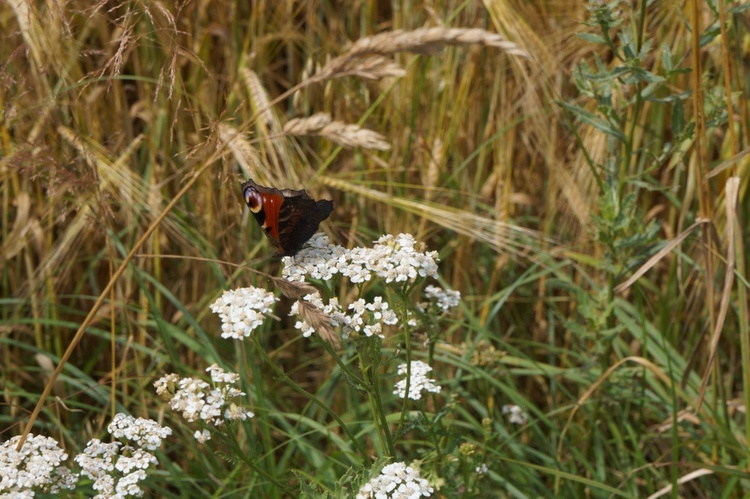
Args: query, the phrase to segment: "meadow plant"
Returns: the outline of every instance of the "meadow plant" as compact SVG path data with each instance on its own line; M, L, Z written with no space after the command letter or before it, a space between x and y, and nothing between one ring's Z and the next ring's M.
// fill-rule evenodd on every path
M180 412L183 418L190 423L201 421L206 425L215 427L222 426L226 421L243 420L255 416L252 412L233 401L240 397L244 397L246 393L233 386L239 379L239 375L235 373L227 373L215 363L205 370L211 373L211 384L203 380L189 377L181 379L176 373L168 374L162 377L154 383L157 394L168 402L170 408L174 411ZM195 431L194 436L199 442L203 443L210 439L210 433L207 428ZM249 297L251 303L255 298L250 294L243 294ZM226 320L231 320L229 315Z
M296 331L322 345L342 372L344 380L363 394L370 407L370 417L377 436L371 444L376 446L375 453L387 460L396 458L398 439L421 424L433 424L435 417L422 397L426 392L436 397L442 390L428 374L434 370L430 363L411 359L419 354L431 361L431 352L418 352L412 345L412 336L427 331L427 316L434 322L460 304L460 293L432 285L422 290L424 279L437 277L438 253L422 250L414 237L408 234L386 235L376 240L371 248L358 247L347 249L330 243L327 236L317 233L296 256L283 258L282 279L289 284L278 287L297 298L290 309ZM216 430L223 433L226 421L254 417L239 401L247 394L236 387L240 375L225 372L214 364L206 370L211 373L211 382L169 373L155 382L156 392L189 423L199 422L204 426L193 435L204 444ZM255 286L227 291L210 306L222 321L222 337L250 341L256 355L264 360L280 378L321 407L325 405L288 377L262 347L255 332L273 312L273 306L279 299L271 292ZM429 496L433 488L412 468L396 461L360 488L358 497L406 497ZM341 417L328 410L366 463L371 453ZM408 401L418 402L418 421L410 421ZM252 462L244 450L234 446L238 459ZM394 409L400 412L395 424L387 419ZM407 357L393 372L394 361L403 354ZM384 396L388 393L398 394L402 402ZM400 377L390 389L385 385L396 376ZM436 335L421 343L432 344L438 340ZM353 369L352 357L358 359L358 369Z
M79 477L63 465L69 455L61 448L56 440L50 437L30 434L21 450L16 449L20 436L13 437L5 442L0 447L0 496L5 497L34 497L36 491L42 492L57 493L64 489L74 489Z
M427 377L428 373L433 370L430 366L421 361L411 361L410 378L402 380L397 382L393 393L402 398L406 398L406 388L407 384L410 386L408 396L411 400L419 400L422 396L423 391L435 393L440 393L440 388L435 384L435 380ZM407 374L407 364L401 364L398 368L398 375L402 376Z
M30 434L21 449L16 449L21 436L11 438L0 446L0 497L22 498L35 496L37 492L60 495L65 490L74 490L81 475L93 481L92 487L97 493L96 498L118 498L130 496L140 497L145 493L139 484L146 478L148 469L159 464L153 453L172 432L170 428L148 419L134 417L118 412L107 429L114 441L106 443L95 438L89 441L84 450L74 458L81 471L73 471L66 463L68 455L54 438Z
M398 462L384 466L380 474L369 481L360 489L356 496L356 499L367 499L371 498L378 499L396 498L417 499L420 497L429 497L434 490L425 479L421 478L418 471L402 462Z

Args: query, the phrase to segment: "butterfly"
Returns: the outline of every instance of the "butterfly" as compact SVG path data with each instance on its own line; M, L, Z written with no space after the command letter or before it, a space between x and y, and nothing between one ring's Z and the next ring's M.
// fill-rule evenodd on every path
M278 189L259 185L249 178L241 187L244 199L250 210L267 237L276 250L276 257L293 256L297 254L318 229L321 222L328 218L333 209L333 200L315 200L308 196L305 190Z

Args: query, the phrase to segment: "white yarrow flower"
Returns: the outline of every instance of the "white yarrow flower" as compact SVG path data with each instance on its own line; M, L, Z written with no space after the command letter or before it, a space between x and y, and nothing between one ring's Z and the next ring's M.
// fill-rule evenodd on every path
M194 434L194 438L200 443L204 443L209 440L210 440L211 436L209 431L205 429L201 431L196 430Z
M441 309L445 311L451 308L457 307L459 305L461 296L460 292L453 290L445 290L437 286L431 285L425 286L425 296L432 301Z
M0 497L34 497L36 491L58 494L62 489L74 489L78 478L64 464L68 457L64 450L59 447L58 443L54 438L37 435L29 434L21 450L16 451L20 436L13 437L0 445Z
M337 298L332 298L326 305L318 292L304 296L303 300L317 308L321 313L327 316L331 327L341 327L341 336L345 339L361 333L368 337L377 336L384 338L383 331L383 325L394 325L399 321L394 311L389 308L389 304L380 297L375 297L373 303L367 303L365 299L361 298L350 304L345 312L339 303ZM301 331L304 337L309 337L316 331L313 327L301 318L295 324L295 328ZM300 302L296 301L290 309L289 316L300 316Z
M523 425L527 423L528 419L528 414L523 411L522 408L516 405L506 405L502 407L502 414L510 414L509 419L510 423L514 424Z
M155 421L142 418L137 418L121 413L117 413L108 427L108 431L116 438L124 438L131 441L138 447L153 451L161 447L162 440L172 434L172 430L168 427L163 427Z
M173 374L169 374L157 380L154 384L158 393L167 400L171 409L181 413L184 419L189 422L202 421L217 427L222 425L228 420L243 420L255 416L252 412L236 403L234 399L247 395L233 385L240 380L239 374L226 372L215 363L205 370L210 373L213 385L203 380L192 378L181 378ZM206 432L196 432L194 437L202 443L209 439L210 435Z
M128 440L128 445L118 441L106 444L97 439L89 441L84 451L74 458L82 469L81 474L88 477L94 481L93 488L100 493L95 497L110 497L143 496L144 492L138 484L146 478L146 470L152 466L158 465L158 459L150 452L161 446L162 440L173 433L170 428L161 426L157 422L120 413L116 415L108 427L108 432L116 438Z
M251 286L251 287L225 291L210 307L213 312L218 314L222 321L222 338L230 338L243 339L250 336L251 332L263 323L267 315L272 313L273 306L278 299L274 294L263 289Z
M340 246L331 244L324 234L317 234L308 242L308 247L304 248L294 257L284 257L283 264L282 277L293 282L303 282L308 275L312 279L329 280L338 274L348 277L352 283L359 284L371 280L373 274L385 279L386 283L412 281L418 277L433 277L437 275L437 266L438 256L437 252L422 252L415 250L416 241L411 234L385 235L377 240L372 248L355 248L348 250Z
M417 400L421 399L422 391L426 391L436 393L440 393L440 387L436 385L434 379L427 378L427 374L434 369L422 361L411 361L411 367L409 389L408 397L413 400ZM402 398L406 398L406 379L397 382L393 393ZM404 363L398 366L398 375L402 376L407 374L407 364Z
M429 497L434 490L429 485L427 480L420 478L418 471L402 462L398 462L385 466L382 470L380 475L372 479L359 490L356 499L368 499L372 498L377 499L396 498L417 499L420 497Z

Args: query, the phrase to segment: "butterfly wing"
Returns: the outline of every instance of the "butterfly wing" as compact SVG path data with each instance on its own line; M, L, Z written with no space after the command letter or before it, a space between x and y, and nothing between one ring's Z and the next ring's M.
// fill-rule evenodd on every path
M305 191L292 191L294 195L285 195L278 219L278 229L280 242L283 249L283 256L292 256L299 252L305 244L317 231L321 222L328 218L333 209L333 202L329 200L314 200L307 195Z
M333 202L329 200L321 200L317 201L309 197L305 190L277 189L260 185L251 180L242 184L242 190L246 203L271 243L276 249L276 256L293 256L299 251L318 229L320 223L328 217L333 209Z

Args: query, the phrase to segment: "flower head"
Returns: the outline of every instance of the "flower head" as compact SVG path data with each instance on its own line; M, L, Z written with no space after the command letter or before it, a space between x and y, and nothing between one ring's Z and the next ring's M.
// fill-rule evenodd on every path
M263 289L251 287L225 291L210 307L213 312L218 314L222 321L222 338L230 338L243 339L250 336L253 330L260 326L271 311L273 306L277 299L274 294Z
M57 441L51 437L29 434L21 450L16 450L20 436L13 437L0 445L0 497L34 497L35 491L41 491L49 493L59 493L61 489L74 489L79 476L73 474L63 463L69 457L59 446Z
M426 391L436 393L440 393L440 388L435 384L435 380L427 378L427 374L432 371L432 367L421 361L412 361L411 364L409 390L408 398L415 400L419 400L422 395L422 391ZM406 379L397 382L393 393L402 398L406 398ZM398 375L402 376L407 374L407 364L401 364L398 368Z
M205 370L211 373L213 386L207 382L197 378L180 378L175 374L165 375L154 383L157 393L168 400L169 405L172 410L181 412L184 419L190 422L201 421L217 426L223 425L226 420L242 420L255 415L250 411L237 404L234 399L245 396L244 392L233 386L239 379L239 375L232 373L227 373L215 363ZM205 431L196 433L195 438L203 443L210 438L210 434Z
M113 437L127 440L126 444L119 441L105 443L96 438L89 441L84 451L74 458L82 469L81 474L88 477L94 481L93 488L100 493L96 497L125 497L129 495L140 497L144 495L144 491L140 488L139 483L146 478L146 470L152 466L158 465L158 460L151 452L161 446L163 439L172 434L172 430L152 420L141 418L136 418L119 412L108 426L108 431Z
M434 277L437 273L438 252L422 252L415 249L416 241L410 234L386 235L378 239L372 248L363 248L359 247L349 250L337 245L331 245L326 235L318 234L311 239L308 247L303 249L294 258L288 257L282 259L285 265L281 275L288 280L301 283L308 276L313 279L328 280L337 274L348 277L352 283L358 284L371 280L374 275L384 279L386 283L410 282L419 277Z
M528 420L528 416L522 409L522 408L516 405L506 405L502 407L502 414L510 414L509 421L513 424L524 425Z
M359 490L356 499L364 499L375 498L379 499L394 498L401 498L416 499L420 497L429 497L433 491L426 480L419 477L418 471L402 462L398 462L385 466L382 470L380 475L372 479Z
M345 313L337 298L330 299L326 305L318 292L304 296L303 300L311 305L325 317L327 324L333 327L341 327L341 336L346 339L353 335L363 334L367 337L376 336L384 338L383 325L393 325L397 323L398 319L394 311L389 308L389 304L379 296L375 297L372 303L368 303L365 299L361 298L351 303ZM295 324L295 328L300 330L304 337L310 337L317 329L310 323L312 318L311 314L304 314L303 305L299 300L291 306L290 316L296 315L301 317Z
M459 291L451 290L446 290L440 287L432 285L425 286L425 296L440 309L444 311L459 306L461 295Z
M138 447L153 451L160 447L163 439L172 434L172 430L168 427L164 427L160 425L155 421L142 418L138 418L122 413L117 413L108 427L108 431L116 438L124 438L132 442Z

